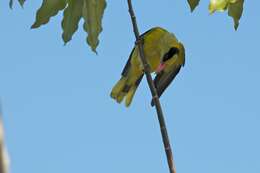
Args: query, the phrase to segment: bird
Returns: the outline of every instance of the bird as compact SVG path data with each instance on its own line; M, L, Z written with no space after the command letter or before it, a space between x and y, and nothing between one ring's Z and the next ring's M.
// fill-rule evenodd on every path
M177 40L174 34L169 32L165 29L161 27L154 27L140 35L143 41L144 54L147 61L149 65L150 73L155 73L156 75L153 81L159 97L162 95L165 90L174 79L179 72L181 68L185 65L185 49L183 44ZM116 83L112 89L110 96L120 104L125 99L125 106L129 107L131 103L137 89L144 75L144 69L140 57L139 51L137 45L135 45L130 54L125 66L122 71L120 80ZM154 106L153 100L150 105Z

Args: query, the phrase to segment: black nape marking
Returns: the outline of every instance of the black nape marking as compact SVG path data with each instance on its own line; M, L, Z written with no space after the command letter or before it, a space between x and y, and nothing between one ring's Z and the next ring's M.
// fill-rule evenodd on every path
M165 62L174 56L174 55L179 53L179 50L177 48L173 47L163 56L163 57L162 61Z

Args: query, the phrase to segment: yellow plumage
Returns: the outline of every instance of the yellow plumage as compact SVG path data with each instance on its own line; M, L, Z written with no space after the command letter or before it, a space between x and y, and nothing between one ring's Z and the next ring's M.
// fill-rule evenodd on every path
M174 52L172 48L178 51L176 54L176 52L164 62L166 67L163 69L170 73L172 69L176 66L180 66L184 64L185 60L184 49L183 45L177 40L173 34L164 29L159 27L156 27L151 29L142 35L144 42L144 50L145 56L150 67L151 73L156 71L158 67L162 62L164 57L168 56L170 51ZM140 82L143 76L143 69L139 53L137 46L135 46L132 51L125 67L122 73L122 77L116 84L113 88L110 95L114 99L119 103L121 103L125 97L125 104L127 107L131 104L133 97ZM177 58L171 58L175 56Z

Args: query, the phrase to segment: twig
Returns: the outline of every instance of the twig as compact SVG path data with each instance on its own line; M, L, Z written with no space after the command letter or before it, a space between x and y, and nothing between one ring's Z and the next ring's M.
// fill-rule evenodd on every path
M166 126L161 106L157 92L157 91L154 85L152 77L150 73L150 67L145 57L143 45L143 38L141 38L139 33L135 15L133 9L131 0L127 0L128 2L129 11L131 18L133 26L134 33L136 38L136 42L135 43L138 47L140 55L140 58L143 65L145 75L146 75L147 80L155 105L159 122L165 151L166 153L170 173L176 173L176 170L175 165L173 160L173 156L171 148Z
M1 101L0 103L0 173L8 173L9 162L8 155L7 151L4 144L4 132L2 118Z

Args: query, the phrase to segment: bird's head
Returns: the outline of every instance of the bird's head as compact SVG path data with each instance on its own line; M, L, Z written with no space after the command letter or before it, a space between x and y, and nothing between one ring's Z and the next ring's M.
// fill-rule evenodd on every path
M161 61L156 70L156 73L160 73L161 71L165 69L165 67L170 66L174 64L179 65L183 65L184 67L185 61L185 51L184 47L182 43L178 42L177 44L173 44L171 45L169 50L166 52L161 60Z

